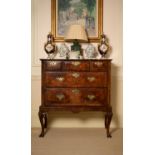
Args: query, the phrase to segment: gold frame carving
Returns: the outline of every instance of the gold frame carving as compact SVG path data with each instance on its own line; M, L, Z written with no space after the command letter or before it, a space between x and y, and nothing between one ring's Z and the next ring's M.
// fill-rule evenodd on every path
M96 37L89 37L88 35L89 42L100 42L100 35L103 34L103 0L96 0L98 1L97 5L98 3L98 26L97 24L98 28L98 36ZM62 37L57 36L56 31L57 24L56 21L56 0L51 0L51 31L54 37L54 41L57 42L64 42L64 38Z

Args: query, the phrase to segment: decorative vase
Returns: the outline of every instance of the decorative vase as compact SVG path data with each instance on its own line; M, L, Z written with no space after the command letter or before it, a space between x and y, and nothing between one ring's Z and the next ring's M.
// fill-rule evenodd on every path
M91 59L96 58L97 54L97 52L95 48L92 44L88 44L87 49L86 47L85 52L86 58Z
M53 55L54 56L54 53L56 49L56 47L53 43L53 38L52 34L48 34L47 37L47 41L44 46L44 49L48 56L47 59L50 59L55 58L50 56Z
M105 57L105 56L109 50L109 46L110 47L108 43L108 41L106 35L102 34L100 39L101 41L100 45L98 45L98 50L101 56L101 59L104 59Z
M60 46L58 51L60 59L61 58L67 58L69 53L69 49L66 45L65 43L62 43Z

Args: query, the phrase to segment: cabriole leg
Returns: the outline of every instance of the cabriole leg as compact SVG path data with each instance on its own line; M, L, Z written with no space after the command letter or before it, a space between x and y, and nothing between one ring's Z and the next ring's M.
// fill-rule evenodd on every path
M112 118L113 114L111 110L110 112L106 112L105 117L105 126L107 134L107 137L110 138L112 137L109 130L110 129L110 125Z
M45 115L44 119L45 117L45 122L44 126L46 129L48 124L47 119L47 113L44 113Z
M41 125L41 135L40 133L39 137L44 137L45 132L44 131L45 128L47 128L47 113L39 111L39 113L38 114Z

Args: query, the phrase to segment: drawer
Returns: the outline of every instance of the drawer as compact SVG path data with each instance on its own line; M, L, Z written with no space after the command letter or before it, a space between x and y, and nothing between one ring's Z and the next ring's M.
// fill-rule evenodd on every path
M107 73L105 72L45 72L45 80L44 80L46 88L47 87L106 87L107 85Z
M61 88L49 88L44 91L45 92L44 97L45 105L50 106L50 105L60 106L64 105L68 106L77 105L84 105L91 106L102 105L106 105L107 103L108 95L107 88L71 88L65 88L67 89Z
M90 63L90 70L93 71L107 71L108 69L108 61L93 61L91 62Z
M63 66L63 70L68 71L89 71L89 66L90 68L89 63L90 62L84 61L64 61Z
M44 66L45 70L50 71L57 71L62 69L62 61L44 61L43 64L44 62Z
M108 93L107 88L91 88L87 89L81 89L81 100L82 104L91 105L103 105L107 104L108 98Z
M47 88L49 89L45 89L44 93L44 97L45 105L53 104L57 104L66 103L64 104L70 103L70 99L68 90L63 88L49 88L51 89Z

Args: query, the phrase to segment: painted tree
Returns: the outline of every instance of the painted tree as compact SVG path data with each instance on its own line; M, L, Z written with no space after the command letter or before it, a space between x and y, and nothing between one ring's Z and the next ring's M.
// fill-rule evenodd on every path
M78 3L74 5L75 9L75 11L78 15L80 18L83 12L84 7L85 9L85 4L83 3Z
M82 2L86 4L89 14L89 16L92 16L93 11L96 4L96 0L81 0Z
M72 0L58 0L58 6L61 11L64 11L70 7L70 1Z

